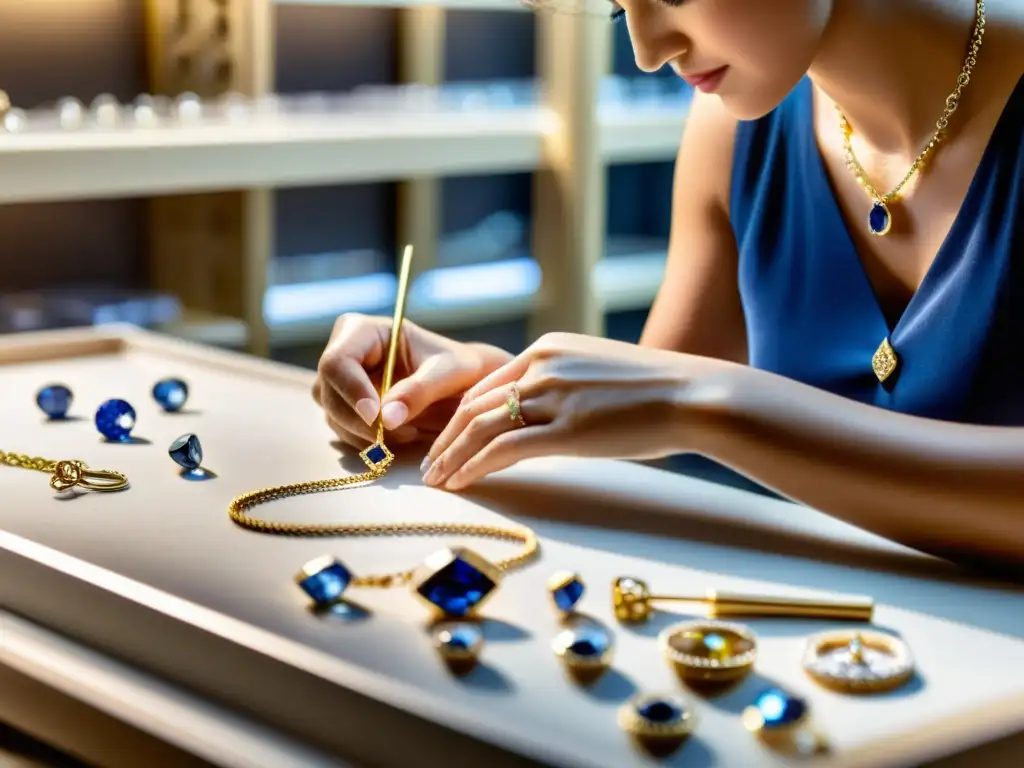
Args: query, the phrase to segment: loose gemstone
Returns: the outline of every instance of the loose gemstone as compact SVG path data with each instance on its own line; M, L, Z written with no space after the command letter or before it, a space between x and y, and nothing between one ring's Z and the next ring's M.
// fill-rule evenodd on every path
M119 442L127 441L136 422L136 413L130 404L123 400L112 399L103 403L96 412L95 423L98 430L108 441Z
M449 563L427 578L418 588L419 594L446 614L453 616L464 616L470 613L496 586L495 582L457 555Z
M750 640L730 630L719 629L712 631L690 630L672 637L671 644L674 649L685 655L715 661L725 661L748 652L754 648Z
M869 225L873 233L880 234L886 231L889 226L890 220L890 215L886 207L879 203L875 203L872 208L869 215Z
M641 705L638 710L638 714L645 719L653 723L665 724L671 723L681 718L683 713L677 706L670 702L662 700L656 700Z
M584 587L581 581L574 576L572 576L553 586L551 591L552 597L557 607L563 611L570 611L578 602L581 598L584 591Z
M37 394L37 404L50 419L57 420L65 418L73 398L71 390L63 385L56 384L43 387Z
M382 446L376 444L368 448L365 455L374 464L378 464L386 459L387 455Z
M785 727L798 723L804 716L806 712L806 706L802 699L788 694L778 689L768 689L759 695L754 706L759 710L764 722L764 727L769 729Z
M188 388L186 383L178 379L163 379L155 384L152 391L153 397L165 411L176 412L182 408L188 397Z
M340 598L352 580L351 574L343 564L336 560L331 560L326 565L299 582L299 585L316 604L327 604Z
M194 470L200 467L202 463L203 455L201 443L196 435L190 433L179 436L170 444L169 454L175 462L187 470Z
M575 656L584 659L598 659L610 649L612 642L610 635L599 625L582 624L565 630L557 635L553 643L554 649L558 652Z
M444 650L455 653L472 653L478 650L483 642L483 633L478 626L468 623L448 623L440 627L436 634L439 645Z

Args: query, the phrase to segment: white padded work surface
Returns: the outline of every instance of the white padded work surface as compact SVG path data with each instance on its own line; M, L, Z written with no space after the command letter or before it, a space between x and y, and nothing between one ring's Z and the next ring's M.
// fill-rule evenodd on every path
M351 456L341 459L309 391L309 373L130 333L133 342L121 352L3 365L5 347L0 343L0 449L55 459L74 458L127 473L133 484L127 492L56 499L42 473L0 466L2 486L0 547L78 573L87 581L222 633L335 684L359 690L443 726L496 743L504 749L556 764L619 768L650 763L615 726L616 707L632 692L680 689L654 642L657 631L681 616L663 613L642 628L617 626L611 614L610 583L618 575L640 576L657 592L699 592L706 588L804 594L814 590L872 595L879 604L874 624L904 636L917 658L920 676L909 688L886 696L854 698L821 691L803 675L798 663L807 634L844 623L749 619L761 642L756 676L722 699L709 702L691 697L700 724L692 740L667 765L758 767L777 764L742 728L738 713L770 681L807 696L833 745L835 765L863 754L870 765L883 765L878 750L898 739L905 754L924 758L995 736L980 725L1013 707L1011 721L1019 728L1024 682L1024 620L1020 588L969 582L942 564L795 505L624 462L565 460L530 462L496 477L479 489L457 495L423 487L415 469L421 456L406 456L378 485L281 500L256 508L255 515L286 521L468 521L500 524L504 516L534 527L542 536L542 557L522 571L510 573L483 612L488 619L483 670L463 681L450 676L430 646L425 610L405 589L352 591L351 597L371 614L362 622L315 617L291 577L302 562L328 551L337 555L357 574L405 569L452 538L298 539L256 534L233 526L225 511L231 497L250 489L359 471ZM613 671L591 691L568 682L548 644L559 628L546 598L545 582L553 570L576 569L589 586L580 608L613 628L617 647ZM128 400L138 412L137 444L105 444L91 421L97 405L112 397ZM195 483L182 479L166 451L171 441L184 431L198 434L213 480ZM63 382L74 390L73 421L47 424L33 402L40 385ZM149 394L155 380L181 376L192 388L185 413L163 414ZM514 545L484 540L463 541L487 557L502 557ZM87 335L39 335L55 349ZM966 732L950 726L950 719L979 724ZM337 728L338 712L322 728ZM273 723L275 712L258 713Z

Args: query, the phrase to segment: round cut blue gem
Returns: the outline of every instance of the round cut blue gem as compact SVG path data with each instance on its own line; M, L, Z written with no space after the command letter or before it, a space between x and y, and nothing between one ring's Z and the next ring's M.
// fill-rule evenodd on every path
M890 215L886 207L880 203L875 202L869 214L869 225L873 233L878 234L884 233L888 228L890 224Z
M642 705L638 710L641 717L653 723L665 724L673 722L680 719L683 713L677 706L670 702L662 700L656 700Z
M452 650L469 651L479 646L483 638L480 628L472 624L465 623L463 624L455 624L446 626L440 637L441 644Z
M198 469L202 463L203 455L201 443L195 434L188 433L180 436L171 443L169 450L170 457L179 465L188 470Z
M36 401L38 406L50 419L57 420L65 418L73 398L71 390L63 385L56 384L46 386L38 391Z
M778 689L773 688L765 691L759 695L755 703L762 716L765 729L778 728L792 725L802 720L807 711L807 707L803 700Z
M336 560L332 560L323 567L308 576L298 583L300 587L317 605L326 605L340 598L349 585L352 579L351 574L343 564Z
M581 598L584 591L584 586L577 578L573 578L552 591L553 600L558 608L563 611L569 611L576 605Z
M130 404L123 400L117 399L112 399L103 403L98 409L95 416L95 424L100 433L108 440L114 442L120 442L127 441L136 422L136 413Z
M446 614L453 616L465 616L491 592L496 586L492 580L461 558L457 557L429 577L419 586L418 593Z
M572 630L571 641L567 649L576 656L587 658L596 658L608 651L611 645L610 637L602 628L595 626L580 626Z
M176 412L183 407L188 397L188 388L186 383L178 379L171 378L159 381L154 386L152 392L154 398L166 412Z

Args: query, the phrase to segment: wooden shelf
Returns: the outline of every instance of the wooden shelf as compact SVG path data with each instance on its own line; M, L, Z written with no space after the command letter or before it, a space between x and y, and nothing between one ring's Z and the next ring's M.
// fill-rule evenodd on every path
M305 186L405 179L419 177L534 171L542 162L542 138L555 130L554 116L539 107L462 113L417 115L398 121L390 114L327 114L322 116L261 118L245 124L116 131L44 132L0 136L0 176L13 181L0 187L0 204L80 199L142 196L250 188ZM674 158L686 112L675 106L670 109L652 109L603 111L600 124L602 154L607 162L638 162Z

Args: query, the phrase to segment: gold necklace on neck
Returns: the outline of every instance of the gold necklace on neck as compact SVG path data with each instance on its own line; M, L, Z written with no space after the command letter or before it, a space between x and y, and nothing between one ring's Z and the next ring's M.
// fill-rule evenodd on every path
M867 217L869 230L875 236L885 236L891 229L892 215L888 205L895 200L904 186L921 167L945 136L949 119L958 107L964 88L968 85L981 46L985 28L985 9L984 0L978 0L976 4L976 21L970 46L962 69L953 92L947 97L942 115L936 122L936 130L903 179L887 194L881 195L870 182L864 169L856 158L851 142L852 128L841 109L836 105L840 126L843 136L846 163L874 203Z

